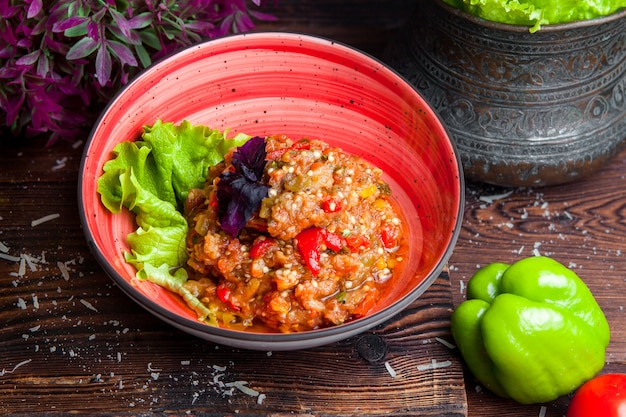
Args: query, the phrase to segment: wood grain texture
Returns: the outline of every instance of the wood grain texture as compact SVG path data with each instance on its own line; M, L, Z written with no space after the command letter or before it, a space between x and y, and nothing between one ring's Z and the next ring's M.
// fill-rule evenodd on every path
M612 336L604 372L626 372L626 219L626 150L590 178L567 185L544 188L509 189L469 183L462 231L450 263L450 288L444 275L423 299L428 304L418 304L375 332L388 341L386 357L373 362L364 361L358 353L355 339L337 344L333 349L320 348L296 353L274 353L234 351L195 339L164 325L128 300L110 281L88 253L77 216L76 185L80 151L62 143L49 150L32 143L13 146L3 137L0 146L0 241L8 247L10 255L31 254L36 262L32 271L24 261L24 270L20 277L20 262L0 260L0 405L5 413L28 415L74 410L87 415L249 415L300 416L384 414L386 404L392 403L396 415L468 416L565 417L569 398L565 396L547 404L523 406L485 391L465 369L465 390L458 388L462 382L458 354L433 341L438 333L450 342L447 324L450 307L464 301L466 283L478 267L497 260L508 262L537 253L552 256L572 268L587 282L608 317ZM260 30L285 30L322 35L344 42L380 57L397 28L410 18L411 2L380 1L280 0L274 10L280 20L259 26ZM418 359L451 360L454 365L437 374L416 372ZM235 388L230 392L220 385L240 380L268 397L261 403ZM58 211L62 217L31 228L31 220ZM391 378L383 363L388 360L399 376ZM67 267L70 279L65 280L59 262ZM446 409L437 409L437 404L451 405ZM422 320L417 328L410 324Z
M309 34L321 36L348 44L380 58L389 42L410 18L415 7L415 0L346 0L342 1L328 0L292 0L280 1L268 10L277 17L277 21L265 23L261 22L255 30L277 30Z
M6 413L50 415L56 412L90 415L184 415L278 415L353 416L390 414L430 416L466 416L467 408L462 366L458 353L440 342L452 342L449 327L452 299L449 276L445 272L424 296L393 319L364 334L329 346L297 352L252 352L215 345L177 331L138 307L113 284L88 251L80 225L76 192L80 151L62 143L54 148L33 147L26 149L3 147L0 156L0 240L8 250L2 254L15 259L0 259L0 406ZM52 214L60 214L57 218L33 227L31 221ZM432 370L417 369L433 362L450 365ZM241 391L241 381L261 397ZM368 348L367 336L384 348Z

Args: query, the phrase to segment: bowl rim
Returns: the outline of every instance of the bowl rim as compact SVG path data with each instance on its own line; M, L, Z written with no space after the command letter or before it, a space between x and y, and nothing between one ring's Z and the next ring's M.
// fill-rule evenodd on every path
M504 31L524 33L536 36L541 33L552 33L596 26L621 19L626 18L626 7L621 8L611 14L590 19L580 20L568 22L551 24L542 24L541 29L534 33L530 34L529 29L532 27L528 25L518 25L489 20L474 15L468 12L455 7L442 0L435 0L436 4L450 13L460 18L470 21L475 24L492 29Z
M364 332L392 318L406 308L423 294L441 274L453 251L460 234L464 212L465 198L465 182L460 155L450 133L443 120L434 107L408 80L392 67L372 55L346 43L322 36L290 31L277 31L273 30L231 34L193 44L177 50L157 60L129 80L127 84L118 90L99 114L86 140L78 172L78 202L79 216L85 238L92 253L105 272L129 298L153 315L165 322L184 331L205 339L234 347L252 350L295 350L320 346L348 338ZM400 300L372 314L357 320L330 327L301 332L287 333L271 333L249 332L213 326L183 317L165 308L150 298L135 289L131 283L120 276L97 246L89 230L83 195L84 173L94 135L102 120L123 93L148 74L155 68L179 54L192 49L202 48L206 45L226 41L230 38L242 37L259 38L277 36L297 37L304 42L322 42L345 49L349 53L359 55L385 68L423 101L447 136L448 144L453 152L457 169L458 189L458 197L455 222L446 249L429 274Z

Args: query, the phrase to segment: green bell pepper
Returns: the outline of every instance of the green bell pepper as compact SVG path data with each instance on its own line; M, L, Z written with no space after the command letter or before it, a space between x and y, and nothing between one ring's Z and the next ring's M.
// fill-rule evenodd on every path
M547 402L570 393L597 374L604 367L606 350L610 337L610 329L605 316L585 283L570 269L548 257L529 257L512 264L495 263L482 268L470 279L467 289L467 299L457 307L451 318L452 334L469 369L485 388L503 397L510 398L524 404Z

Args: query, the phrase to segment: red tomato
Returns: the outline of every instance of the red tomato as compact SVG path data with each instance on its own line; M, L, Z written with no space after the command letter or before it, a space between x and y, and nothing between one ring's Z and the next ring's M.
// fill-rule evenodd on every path
M626 417L626 374L606 374L596 377L588 381L579 388L574 395L568 409L567 417Z

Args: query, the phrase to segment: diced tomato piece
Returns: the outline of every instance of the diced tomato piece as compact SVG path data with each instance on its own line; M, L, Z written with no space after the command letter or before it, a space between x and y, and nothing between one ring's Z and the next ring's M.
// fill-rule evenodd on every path
M346 245L351 252L358 252L362 249L366 249L370 247L371 242L368 236L362 235L358 235L354 236L349 236L345 238Z
M266 160L269 161L273 161L281 158L284 153L289 149L285 148L281 148L283 149L279 149L267 152L266 156Z
M321 203L321 208L327 213L332 213L341 211L343 207L342 201L340 198L336 197L328 197L324 199L323 199Z

